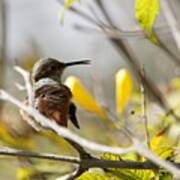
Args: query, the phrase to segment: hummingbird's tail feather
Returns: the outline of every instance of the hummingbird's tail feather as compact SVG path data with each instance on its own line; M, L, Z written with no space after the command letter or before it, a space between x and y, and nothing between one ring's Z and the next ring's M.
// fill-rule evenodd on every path
M71 102L69 109L69 117L71 121L76 128L80 129L80 127L78 121L76 117L76 107L73 102L72 104Z

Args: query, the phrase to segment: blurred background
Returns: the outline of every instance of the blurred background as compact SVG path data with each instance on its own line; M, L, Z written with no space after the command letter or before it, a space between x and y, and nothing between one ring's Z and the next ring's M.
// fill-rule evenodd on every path
M101 31L95 30L95 26L77 15L67 10L64 11L58 0L0 0L0 42L1 52L0 85L13 95L22 100L26 97L26 93L19 91L15 85L15 82L23 83L22 77L14 71L13 66L18 65L31 72L33 64L40 58L45 57L52 57L64 61L76 60L84 58L92 59L91 66L85 66L72 67L65 72L63 79L71 75L79 77L84 85L99 102L107 107L114 113L115 111L115 75L118 70L123 67L132 70L124 60L124 56L119 54ZM180 69L174 61L172 56L167 55L163 50L142 36L127 36L123 38L123 42L128 42L139 62L144 65L146 74L156 85L164 90L173 78L179 77L180 73ZM141 31L134 17L134 0L115 0L113 1L104 1L105 5L108 9L110 15L116 25L125 31ZM88 138L100 142L107 143L107 138L103 131L105 127L99 120L99 118L92 114L85 111L79 107L78 112L78 116L82 129L79 133ZM15 131L15 137L24 134L26 135L28 127L21 122L17 108L9 104L3 104L3 108L1 119L9 125L11 130ZM161 11L154 28L161 29L157 33L159 37L173 53L176 58L179 58L179 53L163 14ZM91 17L96 19L97 15L103 22L105 19L94 1L90 0L84 1L75 4L75 6L84 11ZM59 152L59 148L52 146L50 141L44 138L35 137L36 145L35 149L41 151L45 147L46 152ZM10 179L15 175L16 171L15 164L11 165L12 171L8 174L3 170L9 167L8 161L4 161L0 166L1 179ZM86 30L78 29L79 26L90 27L90 30ZM174 8L179 8L179 1L174 1ZM100 128L103 134L98 134ZM61 152L67 153L61 147ZM97 12L92 14L92 9ZM132 73L133 80L136 79ZM137 90L139 87L135 82Z

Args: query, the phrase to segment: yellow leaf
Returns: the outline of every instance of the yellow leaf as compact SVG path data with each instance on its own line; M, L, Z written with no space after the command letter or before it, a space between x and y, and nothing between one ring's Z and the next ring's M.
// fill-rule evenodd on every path
M152 42L157 43L158 43L158 41L154 32L153 31L153 26L158 15L160 10L160 4L159 0L136 0L135 5L135 17L138 21L141 27L145 32L145 34L149 37Z
M68 8L72 6L75 2L80 1L78 0L65 0L64 4L65 8Z
M102 107L99 104L95 99L82 84L79 79L73 76L71 76L66 79L65 84L66 85L70 88L71 92L72 92L74 101L80 106L90 112L96 113L100 118L106 118L106 114Z
M132 79L129 73L126 69L123 69L119 70L116 74L116 78L115 76L116 82L116 104L117 112L118 114L123 112L129 100L132 90Z

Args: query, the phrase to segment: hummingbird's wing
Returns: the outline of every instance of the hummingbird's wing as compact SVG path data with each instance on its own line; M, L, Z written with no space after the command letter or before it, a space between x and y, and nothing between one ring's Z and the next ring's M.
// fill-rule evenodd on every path
M67 122L69 111L70 100L72 96L70 91L66 86L62 85L53 85L55 86L49 85L47 85L40 88L40 89L35 91L36 107L40 113L41 113L47 117L51 120L55 121L60 125L67 127Z
M74 126L78 128L79 130L80 128L78 121L76 117L76 108L75 104L71 102L69 108L69 117Z

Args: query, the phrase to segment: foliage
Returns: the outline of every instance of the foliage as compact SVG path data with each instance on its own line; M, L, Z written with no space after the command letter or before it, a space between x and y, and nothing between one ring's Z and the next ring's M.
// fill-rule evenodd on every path
M79 179L81 180L85 180L86 178L93 179L111 179L134 180L138 179L143 180L151 180L155 179L164 180L172 180L173 178L171 174L166 171L156 171L152 170L132 169L134 170L128 169L109 168L105 170L107 171L106 172L96 173L98 172L91 173L87 172L82 175ZM173 146L174 148L174 143L170 138L165 135L165 131L159 133L151 139L150 143L151 147L151 150L163 159L169 159L169 160L174 157L174 153ZM144 162L145 159L135 153L128 154L124 155L121 156L109 153L104 153L101 157L101 158L106 160L121 161Z

